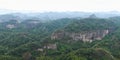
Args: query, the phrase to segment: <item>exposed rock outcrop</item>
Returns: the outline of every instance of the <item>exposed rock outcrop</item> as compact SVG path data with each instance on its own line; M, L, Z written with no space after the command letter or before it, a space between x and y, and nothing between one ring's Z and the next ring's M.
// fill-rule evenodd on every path
M68 32L62 31L56 32L52 34L51 39L61 39L66 37L70 37L71 39L76 41L81 40L85 42L91 42L95 40L100 40L104 37L109 33L109 30L105 29L107 30L100 30L94 31L80 32L77 33L73 32Z
M6 25L6 28L13 29L11 28L15 28L15 25L13 24L10 24Z
M57 45L55 44L48 44L46 45L42 48L53 49L53 50L57 49Z

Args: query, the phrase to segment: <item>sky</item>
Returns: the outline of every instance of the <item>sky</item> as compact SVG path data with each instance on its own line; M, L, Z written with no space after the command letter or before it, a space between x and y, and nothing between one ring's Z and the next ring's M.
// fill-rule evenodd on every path
M30 11L42 11L40 12L47 11L84 11L89 12L104 11L120 11L120 0L0 0L0 9L16 10L21 11L25 11L29 10Z

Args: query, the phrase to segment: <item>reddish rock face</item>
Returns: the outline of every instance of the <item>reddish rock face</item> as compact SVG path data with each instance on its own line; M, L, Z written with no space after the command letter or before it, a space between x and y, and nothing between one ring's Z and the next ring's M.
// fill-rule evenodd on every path
M95 40L100 40L104 37L109 33L109 30L96 30L98 31L94 31L82 32L75 33L73 32L71 33L63 31L53 33L51 37L51 39L61 39L65 37L66 36L73 38L71 39L76 41L81 40L85 42L91 42Z

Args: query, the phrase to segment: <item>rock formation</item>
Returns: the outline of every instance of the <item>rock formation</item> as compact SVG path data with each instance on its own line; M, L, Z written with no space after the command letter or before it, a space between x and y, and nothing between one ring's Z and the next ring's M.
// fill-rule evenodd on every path
M67 36L68 37L72 38L72 40L79 41L77 40L81 40L85 42L91 42L95 40L100 40L104 37L109 33L109 30L105 29L107 30L100 30L94 31L80 32L81 33L77 32L79 33L72 32L68 32L62 31L56 32L52 34L51 39L61 39Z

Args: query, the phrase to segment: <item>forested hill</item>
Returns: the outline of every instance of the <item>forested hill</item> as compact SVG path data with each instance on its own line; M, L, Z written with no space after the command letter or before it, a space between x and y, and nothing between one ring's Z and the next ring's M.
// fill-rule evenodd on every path
M84 18L86 19L75 20L71 23L66 26L62 29L57 31L52 34L51 39L59 39L68 38L74 40L81 40L85 42L86 41L92 42L94 40L100 40L105 37L105 36L109 34L116 29L116 27L114 23L115 22L110 21L106 19L94 18Z
M106 19L94 18L86 18L84 19L78 20L73 22L67 26L65 27L65 31L72 32L80 32L81 30L81 32L85 31L89 31L98 30L110 29L114 28L115 24L113 22Z
M0 60L119 60L120 58L120 53L119 49L120 47L119 43L120 43L119 39L120 27L120 22L118 17L112 17L107 19L99 18L92 18L88 17L90 18L66 18L58 19L50 21L43 22L39 20L30 19L20 22L17 20L16 19L3 22L0 23Z

